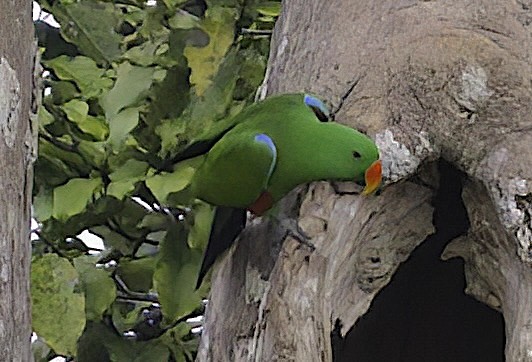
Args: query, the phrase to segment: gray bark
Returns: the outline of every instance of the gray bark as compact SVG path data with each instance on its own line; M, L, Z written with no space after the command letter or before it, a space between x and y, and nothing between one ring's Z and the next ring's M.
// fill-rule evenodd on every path
M380 147L387 186L380 197L372 198L337 194L326 182L299 189L281 202L281 212L287 217L297 216L301 226L311 237L316 250L309 250L290 238L281 242L283 235L276 225L267 219L254 221L244 232L236 248L216 267L211 296L198 360L227 361L331 361L330 333L337 318L342 321L344 335L368 309L374 297L389 281L398 266L433 230L430 200L437 189L437 172L431 162L443 157L469 176L462 195L472 224L468 233L449 244L443 256L464 258L468 293L504 314L506 330L506 361L532 361L532 72L531 1L458 1L454 2L394 0L365 1L343 0L293 0L283 2L283 11L274 33L264 94L300 91L312 92L329 100L336 115L336 120L362 130L373 136Z
M0 202L1 206L0 217L0 361L31 361L30 347L31 329L29 288L29 275L31 255L29 235L32 177L32 165L35 153L33 129L30 119L30 111L35 113L36 100L32 94L33 72L35 50L30 1L19 0L0 3L0 171Z

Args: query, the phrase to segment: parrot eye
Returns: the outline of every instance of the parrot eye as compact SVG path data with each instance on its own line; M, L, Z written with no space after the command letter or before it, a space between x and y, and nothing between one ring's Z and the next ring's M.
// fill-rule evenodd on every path
M356 151L352 151L354 152L352 153L354 158L358 159L362 157L360 153Z
M329 111L322 101L312 96L307 94L306 96L305 94L304 100L305 104L310 107L320 122L328 122L330 119L330 113Z

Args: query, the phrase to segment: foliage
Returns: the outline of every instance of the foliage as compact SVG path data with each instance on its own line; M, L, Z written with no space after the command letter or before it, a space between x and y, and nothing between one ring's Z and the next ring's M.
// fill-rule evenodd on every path
M39 224L33 241L32 290L34 329L40 338L33 344L36 361L47 361L58 355L72 357L79 361L182 361L194 359L198 340L185 320L202 312L202 300L209 285L194 291L196 277L212 217L211 207L187 195L187 186L199 161L195 159L174 163L180 152L193 142L220 132L244 105L251 102L264 73L269 45L269 33L280 10L279 1L247 0L160 0L152 5L143 0L104 1L40 0L40 5L62 25L59 31L42 22L36 24L45 75L44 80L46 91L39 113L39 156L35 166L34 214ZM104 250L91 250L79 235L88 232L103 238Z

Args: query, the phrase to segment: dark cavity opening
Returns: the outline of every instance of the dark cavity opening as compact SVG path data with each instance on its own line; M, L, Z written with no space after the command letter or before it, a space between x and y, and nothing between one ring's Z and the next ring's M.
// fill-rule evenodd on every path
M504 322L501 314L464 293L465 283L463 259L457 258L441 262L440 256L446 244L454 238L467 232L470 223L461 196L463 175L448 163L442 161L439 166L440 172L440 188L434 200L434 223L436 232L425 240L400 267L390 283L375 298L369 310L343 339L339 337L340 320L332 334L333 360L337 362L355 361L360 362L439 362L469 362L473 361L494 362L504 362Z

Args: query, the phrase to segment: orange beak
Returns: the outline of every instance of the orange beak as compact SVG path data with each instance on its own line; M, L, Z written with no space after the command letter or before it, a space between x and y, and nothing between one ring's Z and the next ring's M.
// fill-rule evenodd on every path
M366 170L365 175L365 181L366 185L361 193L364 195L368 195L376 191L379 186L380 186L382 178L382 164L380 160L377 160Z

